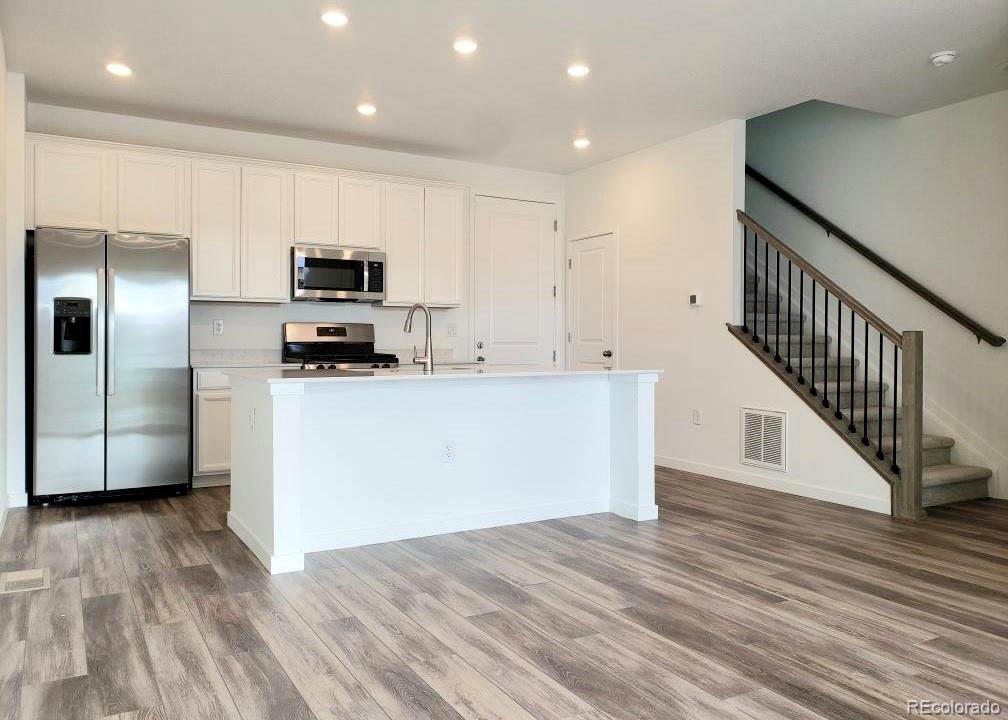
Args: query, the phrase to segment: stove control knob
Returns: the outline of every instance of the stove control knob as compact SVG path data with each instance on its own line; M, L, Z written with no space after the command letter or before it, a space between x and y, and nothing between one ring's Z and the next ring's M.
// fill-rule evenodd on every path
M320 364L316 366L315 369L319 370L323 370L327 368L326 367L324 364Z
M370 365L372 369L379 368L380 366L378 363L374 363Z
M335 364L330 364L327 369L334 370L338 369L338 366Z
M392 366L388 363L385 363L380 367L385 368L389 368Z

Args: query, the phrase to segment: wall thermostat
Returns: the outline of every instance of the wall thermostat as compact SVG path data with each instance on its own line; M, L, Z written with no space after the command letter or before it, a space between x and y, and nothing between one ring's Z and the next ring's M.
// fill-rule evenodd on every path
M703 305L702 296L699 292L694 292L689 295L689 303L690 307L700 307Z

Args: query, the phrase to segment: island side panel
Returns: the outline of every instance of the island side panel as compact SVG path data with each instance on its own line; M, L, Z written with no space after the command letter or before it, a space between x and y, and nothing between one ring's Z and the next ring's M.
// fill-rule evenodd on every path
M304 391L301 385L285 385L278 388L282 395L274 396L277 389L265 382L232 375L231 460L230 508L227 516L228 526L272 573L303 569L300 526L301 503L297 472L299 449L295 429L300 425L298 393Z
M659 516L655 498L654 399L654 389L659 377L655 374L616 376L612 376L610 393L611 491L611 511L620 516L639 521L654 520Z
M316 449L303 455L303 523L307 552L523 522L608 511L610 506L609 376L482 378L403 382L356 382L305 384L301 421L302 447Z

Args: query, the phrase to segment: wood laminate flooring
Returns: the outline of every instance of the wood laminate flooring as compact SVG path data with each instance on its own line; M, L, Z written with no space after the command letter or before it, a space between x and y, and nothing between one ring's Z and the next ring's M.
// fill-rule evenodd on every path
M0 719L105 718L349 719L388 720L440 719L573 720L696 718L905 718L907 699L1008 702L1008 502L984 501L931 510L927 520L911 525L853 509L687 474L658 471L659 521L638 524L606 514L468 532L309 555L305 572L270 577L225 525L227 488L204 489L176 498L69 508L10 510L0 544L0 570L50 567L50 589L0 596Z

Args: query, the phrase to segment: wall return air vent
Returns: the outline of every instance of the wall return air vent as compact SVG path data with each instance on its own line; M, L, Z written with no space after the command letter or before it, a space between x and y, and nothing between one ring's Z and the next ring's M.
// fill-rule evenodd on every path
M742 407L741 412L741 463L782 471L787 470L786 457L787 414L783 412Z

